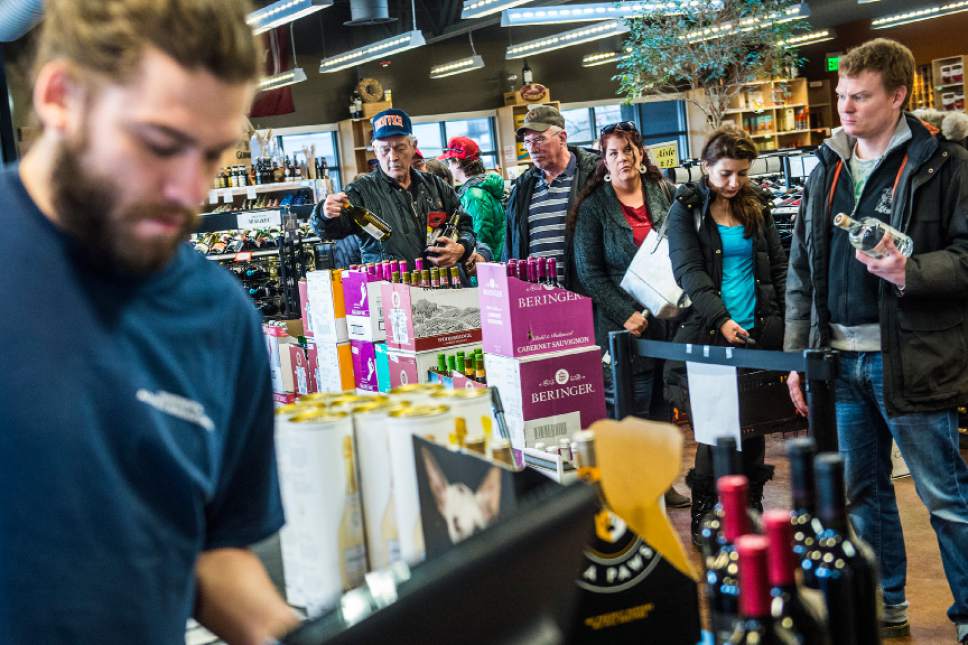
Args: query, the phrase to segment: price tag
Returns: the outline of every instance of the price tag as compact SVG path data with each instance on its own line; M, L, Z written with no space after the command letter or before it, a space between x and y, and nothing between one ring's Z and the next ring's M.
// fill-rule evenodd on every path
M217 189L213 189L209 191L208 199L210 204L217 204L219 195L219 191Z
M222 191L223 203L229 204L233 203L234 199L233 189L226 189Z
M247 252L240 252L235 255L234 260L236 262L250 262L253 258L253 254L252 250Z
M255 199L257 196L257 194L255 186L246 186L246 199Z
M660 168L674 168L679 166L679 162L678 143L674 141L670 142L660 143L647 146L648 152L654 164Z
M242 212L237 215L237 228L241 229L252 228L262 228L274 226L281 226L281 214L280 210L267 210L269 211L247 212Z

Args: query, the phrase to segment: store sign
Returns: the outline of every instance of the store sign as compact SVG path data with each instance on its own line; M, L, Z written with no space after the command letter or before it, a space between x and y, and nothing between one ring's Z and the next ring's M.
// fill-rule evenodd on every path
M274 226L281 226L281 214L279 210L271 210L267 211L239 213L237 216L237 228L242 229L262 228Z
M839 70L839 64L840 58L842 54L839 52L835 53L828 53L826 56L826 68L828 72L835 72Z
M679 161L678 142L672 141L647 146L648 152L651 159L656 166L660 168L674 168L679 166Z

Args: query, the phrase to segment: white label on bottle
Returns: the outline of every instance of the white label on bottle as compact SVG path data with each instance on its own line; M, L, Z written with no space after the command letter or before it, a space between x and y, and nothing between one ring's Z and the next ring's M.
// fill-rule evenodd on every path
M246 186L246 199L256 199L257 195L255 186Z
M219 195L219 191L217 189L209 190L209 197L208 195L209 203L213 204L217 204Z
M366 232L378 241L383 239L384 235L383 231L371 223L367 223L366 225L362 227Z
M237 227L240 229L253 228L261 228L273 226L281 226L281 212L278 210L268 210L270 211L252 212L245 212L237 214Z

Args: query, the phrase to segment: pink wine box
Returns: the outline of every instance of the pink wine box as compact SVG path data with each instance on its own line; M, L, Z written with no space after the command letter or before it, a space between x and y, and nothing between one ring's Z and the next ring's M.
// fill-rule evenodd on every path
M418 352L447 348L479 342L481 338L481 322L477 288L446 289L428 289L384 282L382 286L382 305L386 327L386 343L389 348Z
M591 299L564 289L545 284L528 282L507 276L505 265L493 263L478 264L478 273L483 343L485 354L513 357L519 357L593 346L595 341Z
M417 353L400 350L391 349L387 351L389 366L390 388L394 388L412 383L426 383L430 381L429 374L430 370L436 368L438 351L434 350ZM461 350L470 353L481 347L480 342L471 344L451 347L446 351L453 352Z
M513 445L516 449L531 448L538 442L555 445L560 438L570 437L577 431L588 428L592 423L605 417L603 375L599 347L593 346L519 358L500 356L486 351L484 356L488 386L499 388Z
M366 271L351 270L343 273L342 282L349 339L373 342L379 342L384 340L386 335L385 330L382 306L382 285L384 281L377 280L374 276L368 275Z
M369 392L379 392L376 359L376 343L360 340L350 340L352 356L355 385L357 389Z

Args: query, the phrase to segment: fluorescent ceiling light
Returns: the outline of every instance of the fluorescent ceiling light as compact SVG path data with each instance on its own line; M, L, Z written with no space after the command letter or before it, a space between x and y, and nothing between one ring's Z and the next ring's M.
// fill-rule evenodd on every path
M246 21L253 29L255 34L260 34L282 25L289 23L297 19L333 5L333 0L280 0L258 10L252 12L247 15Z
M509 46L506 50L506 60L522 58L604 38L627 33L629 28L622 22L614 20L610 20L567 31L558 34L524 42L520 44Z
M925 20L961 12L968 11L968 0L927 7L873 20L871 24L873 29L881 29L890 28Z
M527 3L532 0L465 0L462 8L461 19L467 19L480 18L486 16L514 7Z
M501 25L506 27L515 26L599 21L603 20L637 18L650 14L657 15L674 15L682 13L684 9L704 9L710 11L722 10L722 0L716 0L711 2L699 0L660 0L644 2L606 2L548 6L505 10L502 14Z
M363 63L400 53L424 45L425 40L420 30L412 30L338 55L321 60L319 73L329 73L353 67Z
M822 30L795 36L782 41L782 45L786 48L795 48L832 40L837 36L832 30Z
M591 67L615 63L628 57L628 53L614 51L610 52L604 52L587 54L582 57L581 63L582 67Z
M290 70L268 77L261 79L259 83L259 92L272 90L302 82L307 80L307 76L303 68L297 67Z
M459 74L483 68L485 65L481 55L474 55L469 57L432 67L430 71L430 79L437 79Z
M698 30L687 35L686 39L691 42L701 42L716 39L727 33L736 31L745 32L766 28L774 24L780 24L810 17L810 11L806 3L800 3L789 7L783 10L762 16L749 17L735 22L726 22L716 26Z

